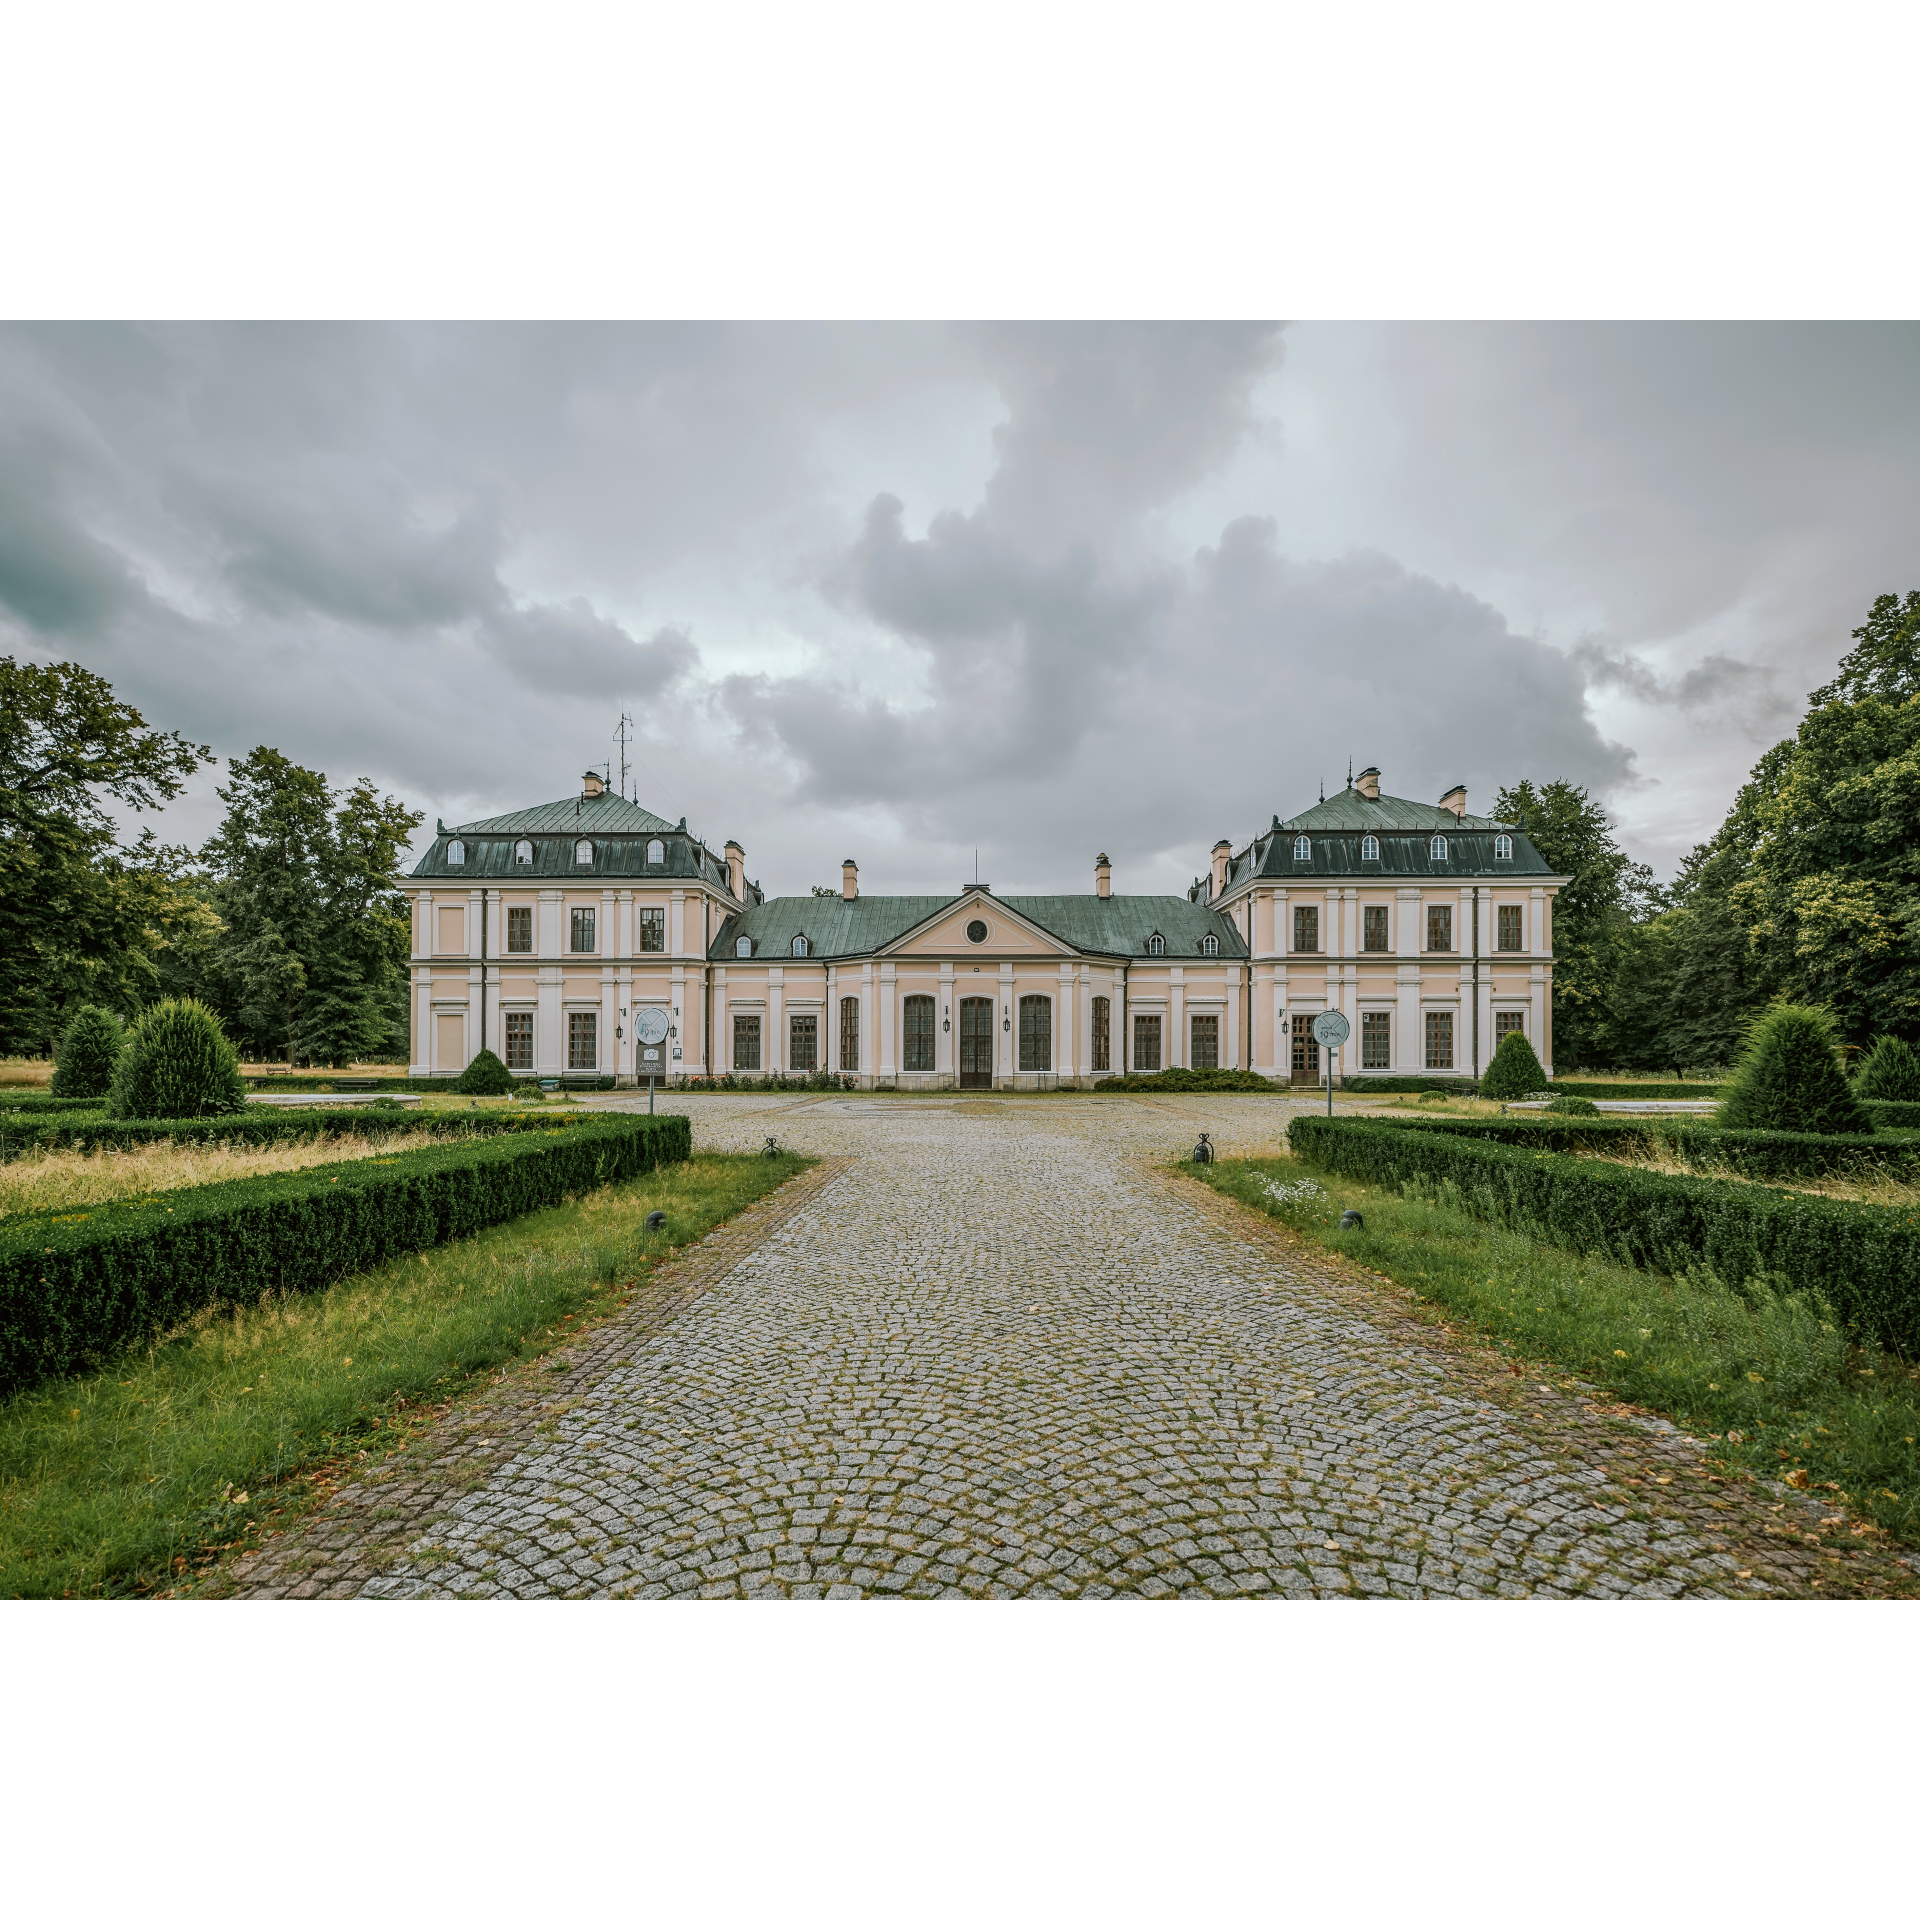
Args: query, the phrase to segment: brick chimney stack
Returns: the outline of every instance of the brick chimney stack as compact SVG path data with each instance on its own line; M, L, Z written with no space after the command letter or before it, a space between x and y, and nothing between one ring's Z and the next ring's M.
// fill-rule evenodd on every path
M583 774L583 798L599 798L606 790L604 779L600 773L590 769Z
M1111 867L1107 854L1101 853L1097 856L1094 870L1096 894L1099 898L1105 899L1111 897Z
M1444 792L1438 803L1440 807L1452 812L1457 819L1465 817L1467 791L1464 785L1457 785Z
M738 900L744 902L744 851L737 842L730 840L725 844L724 850L728 871L730 893Z
M1212 885L1211 898L1218 899L1225 892L1231 856L1231 843L1224 838L1217 842L1212 850Z
M1355 790L1362 798L1372 801L1378 801L1380 797L1380 773L1378 767L1368 767L1361 772L1355 783Z
M857 866L853 859L849 858L843 861L842 876L842 896L844 900L852 901L858 898Z

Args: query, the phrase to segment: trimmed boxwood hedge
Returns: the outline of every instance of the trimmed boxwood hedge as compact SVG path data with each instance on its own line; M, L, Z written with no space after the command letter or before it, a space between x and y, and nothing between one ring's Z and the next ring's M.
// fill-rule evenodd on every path
M1920 1128L1920 1102L1895 1101L1863 1098L1859 1103L1871 1116L1877 1128Z
M1569 1079L1552 1081L1551 1090L1554 1094L1569 1094L1590 1099L1627 1100L1639 1099L1662 1100L1718 1100L1721 1096L1723 1083L1711 1081L1644 1082L1640 1083Z
M1539 1118L1440 1116L1409 1122L1427 1129L1537 1150L1612 1155L1661 1142L1690 1166L1705 1170L1727 1170L1758 1178L1816 1176L1852 1166L1906 1166L1920 1160L1920 1132L1849 1136L1735 1129L1685 1123L1674 1116L1647 1120L1603 1115L1596 1118L1544 1114Z
M376 1089L362 1088L358 1091L407 1092L453 1092L460 1076L448 1075L414 1077L378 1075L346 1069L335 1072L267 1073L242 1066L242 1077L249 1092L299 1092L336 1091L340 1080L376 1080ZM520 1073L513 1076L517 1084L537 1085L540 1079L556 1079L578 1091L591 1078L599 1092L616 1090L616 1076L568 1073L564 1070L537 1075Z
M1920 1352L1920 1210L1838 1201L1741 1183L1659 1173L1562 1152L1533 1150L1465 1136L1444 1127L1368 1119L1299 1116L1288 1127L1289 1146L1307 1164L1397 1189L1416 1177L1448 1184L1468 1211L1571 1248L1670 1272L1707 1264L1731 1285L1774 1274L1821 1292L1850 1327L1908 1357Z
M351 1135L437 1131L494 1134L578 1125L606 1116L499 1109L472 1112L361 1108L254 1110L244 1114L185 1120L117 1121L98 1111L17 1118L0 1114L0 1162L35 1147L78 1149L83 1152L132 1148L162 1140L201 1144L273 1141L323 1135Z
M310 1291L404 1253L460 1238L587 1190L690 1155L691 1124L682 1116L621 1116L518 1136L432 1146L379 1159L175 1190L83 1210L19 1215L0 1222L0 1392L11 1392L83 1366L127 1342L176 1324L209 1305L245 1303L267 1290Z
M1472 1095L1478 1090L1478 1082L1472 1078L1458 1078L1350 1073L1342 1075L1341 1088L1346 1091L1367 1091L1396 1094L1433 1092L1454 1095Z
M1267 1093L1289 1091L1285 1084L1243 1069L1170 1067L1156 1071L1124 1074L1096 1082L1096 1090L1130 1092L1206 1092L1239 1091Z
M69 1112L91 1111L105 1115L107 1104L105 1097L61 1097L37 1093L18 1094L0 1093L0 1120L16 1114L33 1116Z

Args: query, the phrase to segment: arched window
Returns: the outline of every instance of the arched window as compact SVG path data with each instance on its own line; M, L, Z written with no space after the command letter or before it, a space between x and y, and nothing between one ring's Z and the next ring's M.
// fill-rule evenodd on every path
M904 1070L910 1072L933 1072L935 1067L936 1002L931 995L908 995L903 1004Z
M1219 950L1219 942L1217 936L1210 933L1201 937L1200 950L1203 955L1212 956L1217 955Z
M664 843L658 839L648 841L646 856L648 865L659 865L664 863Z
M514 856L515 864L519 866L531 866L534 862L534 853L533 842L523 839L515 843Z
M1297 860L1307 860L1311 858L1311 843L1308 836L1300 835L1295 838L1293 848L1293 857Z
M1449 857L1448 841L1444 835L1434 835L1430 842L1430 858L1437 860L1443 860Z
M746 959L752 957L753 945L751 937L742 934L736 941L736 959Z
M1165 951L1165 944L1164 937L1158 933L1153 933L1148 936L1145 944L1147 953L1151 955L1163 955Z
M1366 860L1378 860L1380 856L1379 847L1379 842L1376 836L1370 834L1363 837L1361 845L1361 859Z
M574 853L577 865L591 866L594 856L594 850L592 840L583 838L576 842Z
M790 952L793 957L807 957L810 952L810 944L805 934L796 934L792 939L790 946Z
M1513 843L1510 836L1502 834L1495 837L1494 853L1496 860L1511 860L1513 856Z
M448 865L457 867L465 865L466 851L463 841L454 840L448 843L446 855Z
M1021 997L1019 1004L1019 1072L1052 1072L1051 1014L1053 1001L1047 996L1031 995Z

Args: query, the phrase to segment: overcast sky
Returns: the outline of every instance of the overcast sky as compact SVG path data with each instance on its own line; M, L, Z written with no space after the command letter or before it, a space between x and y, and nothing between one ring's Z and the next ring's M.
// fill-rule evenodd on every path
M1893 325L1325 324L1281 325L21 325L0 327L0 650L88 665L158 724L233 756L265 742L343 782L362 773L449 823L571 794L627 709L639 727L631 783L644 806L747 848L749 872L773 893L832 883L851 854L869 890L946 891L973 870L1006 890L1083 890L1102 850L1125 892L1184 887L1222 835L1236 843L1377 762L1386 792L1430 800L1462 780L1476 809L1522 775L1589 784L1661 875L1715 825L1755 757L1790 728L1877 594L1920 586L1920 328ZM211 776L161 822L165 837L198 843L218 818Z

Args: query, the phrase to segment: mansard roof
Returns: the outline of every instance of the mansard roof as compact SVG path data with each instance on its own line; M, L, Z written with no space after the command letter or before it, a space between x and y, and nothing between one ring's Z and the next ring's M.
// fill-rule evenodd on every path
M455 826L439 823L435 841L412 871L411 878L471 880L478 884L499 881L543 881L549 885L580 882L705 882L726 891L728 880L725 858L688 832L684 817L677 825L613 793L577 796ZM446 849L453 840L462 842L466 858L459 866L449 862ZM575 849L582 838L593 843L593 863L579 863ZM517 862L514 849L522 839L532 844L532 864ZM652 864L646 858L650 841L660 841L665 858Z
M1490 832L1501 829L1504 823L1491 818L1468 814L1457 816L1448 808L1385 795L1374 801L1351 787L1292 818L1275 823L1285 831L1365 831L1484 829Z
M1157 932L1165 939L1168 961L1246 957L1246 946L1228 918L1178 896L1030 896L987 894L986 898L1027 920L1077 952L1102 958L1144 957L1148 936ZM778 897L723 921L708 954L716 964L733 960L736 941L743 933L753 940L755 960L780 960L788 956L796 933L807 936L811 960L865 958L876 954L968 897L964 893L927 896L863 895L851 901L836 897ZM1203 955L1200 942L1208 934L1219 940L1218 955ZM955 955L977 951L957 943Z

